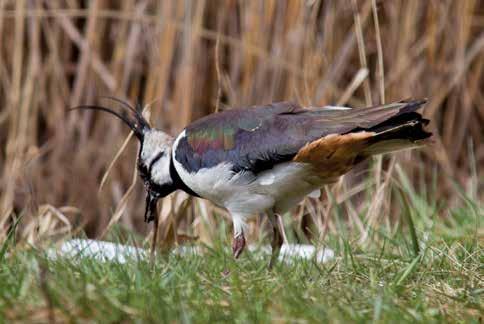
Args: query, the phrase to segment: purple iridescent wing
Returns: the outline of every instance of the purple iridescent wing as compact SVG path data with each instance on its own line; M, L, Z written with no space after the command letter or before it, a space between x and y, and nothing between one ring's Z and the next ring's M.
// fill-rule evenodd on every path
M229 110L222 113L212 114L193 123L185 129L185 137L180 140L175 155L178 161L190 172L195 172L203 168L209 168L224 162L231 163L234 173L244 170L256 173L271 167L276 163L286 160L290 160L304 143L304 130L296 121L286 117L290 115L295 116L305 111L296 104L284 102L265 106Z
M189 125L185 130L185 136L180 139L174 156L188 172L195 172L204 168L210 168L222 163L231 163L233 172L248 171L256 173L273 167L275 164L291 160L305 144L330 134L342 134L363 129L368 129L402 113L411 113L419 107L422 102L408 103L397 103L389 105L369 108L345 110L336 110L324 108L308 109L303 108L296 104L288 102L282 102L269 105L235 109L207 116Z

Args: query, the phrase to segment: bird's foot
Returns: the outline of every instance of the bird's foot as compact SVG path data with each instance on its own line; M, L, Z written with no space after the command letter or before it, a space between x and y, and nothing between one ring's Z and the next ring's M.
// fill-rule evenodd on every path
M243 233L239 233L241 234L236 235L233 240L232 249L234 258L237 259L240 255L244 249L246 243L245 238Z

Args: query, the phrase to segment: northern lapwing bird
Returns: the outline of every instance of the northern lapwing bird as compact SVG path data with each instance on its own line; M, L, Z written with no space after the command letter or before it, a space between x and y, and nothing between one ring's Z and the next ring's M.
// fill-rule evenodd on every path
M238 259L246 244L244 235L249 217L262 213L266 213L273 228L271 267L282 244L282 234L276 218L298 204L304 197L326 185L332 183L359 163L374 155L420 146L432 134L424 130L429 121L418 112L426 100L410 100L374 107L355 109L340 107L305 108L290 102L279 102L268 105L234 109L209 115L190 124L175 138L160 130L152 128L142 115L139 108L135 109L122 101L124 108L122 113L100 106L82 106L76 108L101 110L115 115L128 125L140 141L138 169L147 191L145 221L154 221L157 228L157 200L177 190L182 190L191 195L204 198L227 209L233 220L233 256Z

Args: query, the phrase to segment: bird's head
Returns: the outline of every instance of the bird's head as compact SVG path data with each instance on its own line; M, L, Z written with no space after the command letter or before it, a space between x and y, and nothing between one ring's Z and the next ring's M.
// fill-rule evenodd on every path
M109 97L104 97L120 104L123 109L121 112L101 106L95 105L84 105L72 108L70 110L83 109L96 110L106 112L115 116L128 125L140 142L140 147L137 165L140 177L143 181L147 194L146 201L145 222L149 222L155 219L157 204L158 199L166 196L176 190L173 179L170 174L171 155L172 153L173 137L159 130L152 128L146 119L141 114L142 109L140 105L135 108L120 99Z

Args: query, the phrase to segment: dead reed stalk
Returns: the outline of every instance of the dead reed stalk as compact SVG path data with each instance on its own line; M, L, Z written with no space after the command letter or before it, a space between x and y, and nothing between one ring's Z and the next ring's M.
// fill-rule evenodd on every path
M432 119L437 144L421 151L399 154L395 161L384 157L370 173L359 170L345 178L340 190L333 191L334 199L312 200L294 212L296 226L303 226L316 237L327 230L334 231L335 203L341 204L348 223L365 238L365 226L389 225L400 216L392 212L391 171L396 163L412 178L429 182L433 171L440 171L438 196L452 200L450 176L464 185L474 182L476 199L484 200L482 183L484 159L484 54L484 1L357 0L337 1L270 0L266 1L113 1L3 0L0 5L0 242L15 218L21 216L24 229L32 222L42 222L49 213L63 220L58 226L66 226L61 208L40 213L33 203L47 206L77 206L83 213L66 213L69 226L82 226L90 236L99 236L109 223L115 209L121 225L128 229L146 233L148 229L142 221L143 198L141 184L134 185L130 200L123 196L132 181L136 145L130 142L120 156L101 192L97 192L102 177L126 137L127 129L107 116L88 113L67 115L66 109L72 105L95 102L98 96L112 95L146 103L158 99L152 110L152 120L155 125L175 134L191 121L217 109L290 99L314 106L336 103L363 107L379 98L380 102L410 98L430 98L425 114ZM178 240L177 231L198 235L209 241L208 229L224 218L212 216L221 212L198 199L186 207L177 196L166 199L174 202L161 220L169 229L160 235L162 240ZM364 196L368 181L374 185L375 200L369 205ZM367 219L360 219L362 212L371 205Z

